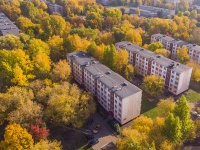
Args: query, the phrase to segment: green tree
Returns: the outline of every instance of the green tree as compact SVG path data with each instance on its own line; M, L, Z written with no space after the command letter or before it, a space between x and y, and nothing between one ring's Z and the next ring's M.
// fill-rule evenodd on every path
M186 46L182 46L182 48L179 47L177 50L177 54L178 58L179 61L184 64L188 62L190 58L188 52L188 48Z
M86 50L88 54L92 55L93 57L94 55L94 53L97 47L96 43L95 42L91 42L91 43L87 48Z
M158 42L154 42L150 44L147 46L147 49L154 52L155 51L158 49L162 49L163 46L162 43Z
M179 103L175 106L174 113L176 117L177 115L180 119L181 127L181 131L183 136L182 137L183 140L191 140L195 138L194 124L190 117L190 109L185 96L182 95L178 102Z
M157 96L163 93L164 86L164 82L163 79L155 75L150 75L152 76L148 76L144 77L142 85L144 90L145 91L151 95L152 96Z
M115 69L116 61L115 63L116 58L115 60L116 56L116 52L117 54L115 46L113 45L110 46L108 46L105 48L104 55L104 59L103 60L105 65L112 69Z
M27 150L33 147L33 142L34 144L32 137L27 131L27 130L23 128L18 124L14 124L16 123L12 124L9 124L5 129L4 139L0 144L0 148L3 150L13 149L18 150Z
M28 2L24 1L20 3L20 7L21 13L22 15L28 18L34 19L39 13L38 9L35 7L34 8L34 4L32 2Z
M179 145L180 143L180 142L182 135L181 129L181 125L179 117L175 117L172 113L166 118L165 123L163 129L163 133L166 137L167 136L168 139L175 144Z

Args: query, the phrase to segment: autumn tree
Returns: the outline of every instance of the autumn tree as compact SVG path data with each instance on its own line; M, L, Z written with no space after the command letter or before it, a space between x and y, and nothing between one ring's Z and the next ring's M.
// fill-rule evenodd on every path
M129 64L128 64L124 66L123 71L123 76L127 79L129 80L133 78L134 74L134 69L133 65Z
M21 86L27 86L29 82L29 80L34 78L34 77L31 73L33 70L33 66L29 57L23 50L19 49L17 50L8 51L6 50L0 50L0 75L3 80L4 84L8 86L13 84Z
M187 64L187 66L191 67L193 69L192 72L192 79L196 81L197 82L199 82L200 80L200 65L192 61L189 61Z
M3 150L13 149L20 150L27 150L33 147L33 142L34 144L32 137L27 131L27 130L23 128L18 124L14 124L16 123L12 124L9 124L5 129L4 139L0 144L0 148Z
M66 61L67 60L60 60L59 62L53 65L52 74L52 76L53 80L58 82L59 81L64 81L68 80L71 73L71 69L69 65Z
M34 8L34 4L31 2L24 1L20 3L20 7L21 13L22 15L28 18L34 19L39 13L38 9L35 7Z
M30 134L31 134L35 142L39 142L41 140L46 140L49 134L49 130L45 128L47 127L45 126L44 126L41 119L40 119L36 121L36 123L30 125L29 130L30 130Z
M44 54L48 55L50 54L50 50L48 44L47 44L44 42L42 40L33 38L33 39L30 40L28 47L28 53L30 54L31 58L35 56L40 52L44 53Z
M124 73L124 69L128 63L129 59L128 61L128 52L125 50L120 50L118 51L117 51L115 59L116 59L115 63L117 64L115 68L115 71L120 74L122 75Z
M159 103L157 105L158 113L160 117L165 117L163 118L167 117L170 113L172 113L175 107L175 103L173 98L172 97L165 99L161 99Z
M65 82L63 83L55 86L52 91L51 94L47 103L47 108L45 111L45 115L52 124L53 125L57 126L58 125L71 125L75 127L81 127L85 121L95 110L95 105L93 100L91 96L87 93L79 90L77 86L75 85L70 85L69 83Z
M51 61L50 57L46 54L40 51L41 52L38 52L35 56L34 55L32 59L34 66L34 75L38 78L44 78L49 76L51 67Z
M151 95L152 96L157 96L163 93L164 86L164 82L163 79L155 75L150 75L152 76L148 76L144 77L142 85L144 90L145 91Z
M83 50L81 51L86 51L87 47L91 44L90 43L89 41L85 39L82 39L76 34L72 35L68 35L68 36L64 41L64 47L65 47L67 52L69 53L71 52L78 51Z
M180 62L184 64L188 62L190 58L189 54L188 53L188 48L186 46L182 46L180 49L180 47L177 49L177 53L178 59Z
M14 35L7 35L3 36L0 36L0 49L5 49L9 50L18 49L23 49L23 45L24 46L22 42L20 41L19 37L18 37Z
M55 140L53 141L45 140L41 140L35 144L32 149L29 150L41 150L39 149L44 150L42 149L51 150L51 149L58 150L62 150L62 148L61 143Z
M165 57L169 57L170 55L170 51L165 49L156 49L154 52L157 54L161 55Z

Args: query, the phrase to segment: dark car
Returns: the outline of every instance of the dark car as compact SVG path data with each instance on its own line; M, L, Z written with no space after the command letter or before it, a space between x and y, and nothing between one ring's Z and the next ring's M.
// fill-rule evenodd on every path
M98 133L101 127L101 125L96 125L95 129L93 131L94 134Z
M88 141L94 139L94 136L92 135L86 135L86 140Z
M92 146L98 143L100 141L97 139L93 139L89 141L88 144L90 146Z
M91 117L88 121L88 126L91 126L92 122L93 124L93 119Z

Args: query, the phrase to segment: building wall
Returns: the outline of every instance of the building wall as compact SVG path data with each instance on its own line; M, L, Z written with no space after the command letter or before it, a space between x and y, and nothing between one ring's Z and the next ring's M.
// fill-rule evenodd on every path
M122 113L121 120L121 124L123 124L127 122L127 120L131 120L139 116L141 111L141 103L142 95L142 91L139 92L126 98L122 100L122 109L121 107Z

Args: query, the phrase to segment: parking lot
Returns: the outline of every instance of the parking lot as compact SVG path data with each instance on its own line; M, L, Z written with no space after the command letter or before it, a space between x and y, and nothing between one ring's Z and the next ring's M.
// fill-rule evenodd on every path
M89 128L93 131L96 126L97 125L101 125L101 127L98 133L94 134L94 138L97 138L99 141L99 143L98 143L91 147L95 150L101 150L101 146L102 147L109 143L110 142L116 143L117 137L114 133L113 131L107 123L106 121L108 120L104 120L98 113L96 113L91 117L93 120L93 121Z

